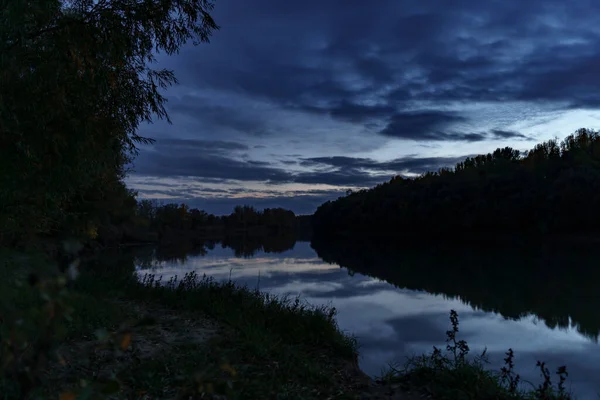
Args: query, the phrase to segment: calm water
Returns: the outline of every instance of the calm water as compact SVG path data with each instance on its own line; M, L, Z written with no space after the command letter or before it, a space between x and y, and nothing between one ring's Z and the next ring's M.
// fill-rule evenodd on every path
M154 251L137 258L137 270L163 275L163 280L192 271L222 280L232 279L239 283L277 294L299 295L310 303L332 305L338 310L337 321L343 330L355 335L360 340L360 367L370 375L378 375L389 362L403 362L407 356L431 351L433 345L443 347L451 308L460 314L460 338L466 340L474 353L480 353L486 346L492 367L500 367L506 350L512 347L516 354L517 371L525 379L538 383L540 378L535 366L537 360L546 361L552 372L560 365L568 365L570 386L579 399L597 398L600 391L600 348L597 341L600 330L600 294L597 290L600 274L595 250L588 248L565 248L555 245L543 247L511 246L489 248L421 250L360 243L324 244L318 245L305 242L285 242L262 248L255 244L232 245L238 250L217 245L190 252L179 250L171 252Z

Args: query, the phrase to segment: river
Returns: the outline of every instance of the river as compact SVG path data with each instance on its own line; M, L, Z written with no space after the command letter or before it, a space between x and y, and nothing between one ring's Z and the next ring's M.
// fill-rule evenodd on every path
M335 244L285 241L274 246L235 244L229 247L213 243L194 252L154 250L136 258L138 273L150 272L163 276L163 280L192 271L222 280L231 279L240 284L275 294L297 296L314 305L326 304L337 308L337 321L341 329L357 337L360 346L359 367L372 376L378 375L390 363L403 363L407 356L430 352L433 346L445 347L445 332L449 327L449 313L452 308L459 313L459 338L467 341L474 355L487 348L491 368L500 369L508 347L515 351L516 371L526 380L539 384L541 376L535 365L537 360L546 361L552 373L559 365L566 365L569 373L568 386L579 399L597 398L600 391L600 347L597 342L600 331L600 293L597 289L600 272L595 249L554 245L538 247L516 246L457 248L422 248L375 245L358 242Z

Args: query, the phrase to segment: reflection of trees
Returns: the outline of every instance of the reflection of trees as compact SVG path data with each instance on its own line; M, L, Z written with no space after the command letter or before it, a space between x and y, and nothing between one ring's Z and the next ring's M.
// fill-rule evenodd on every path
M137 246L131 249L131 253L133 254L135 265L143 269L148 269L152 268L155 264L155 259L156 261L155 255L156 251L154 246Z
M207 254L207 242L202 241L200 242L196 241L182 240L182 241L170 243L169 245L165 245L157 246L155 252L155 259L158 261L185 263L188 257L203 256Z
M266 253L280 253L293 248L296 242L296 237L292 234L288 235L268 235L264 236L240 235L227 236L222 239L221 243L223 248L228 247L233 249L236 257L253 257L257 252L262 251Z
M177 242L171 242L167 245L147 246L133 248L128 250L134 255L136 265L143 269L149 269L156 266L156 264L161 262L178 263L182 264L186 262L189 257L205 256L209 250L214 249L216 244L221 243L222 248L233 248L236 257L253 257L258 251L263 251L267 253L279 253L293 248L296 242L296 237L293 235L275 235L271 236L267 235L256 236L250 235L233 235L231 236L226 236L217 240L197 239L193 241L183 239Z
M168 245L148 246L140 246L127 250L134 255L136 265L143 269L148 269L154 267L161 262L178 263L182 264L186 262L188 257L205 256L207 252L215 248L215 242L210 240L200 241L181 240L183 241L169 243Z
M334 242L316 239L311 244L321 258L330 263L335 263L350 270L381 279L400 287L459 298L473 307L500 313L506 318L517 319L531 313L536 315L552 328L569 326L569 316L581 333L596 341L600 331L600 315L596 312L600 305L597 283L600 276L593 246L575 245L544 245L507 243L501 246L484 246L476 243L470 248L430 245L423 247L351 239Z

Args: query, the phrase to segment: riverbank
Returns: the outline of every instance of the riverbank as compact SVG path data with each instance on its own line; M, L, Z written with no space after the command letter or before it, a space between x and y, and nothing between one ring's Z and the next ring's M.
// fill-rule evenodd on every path
M449 364L437 371L422 363L407 371L392 368L382 384L376 384L357 368L357 342L337 329L334 309L305 306L301 300L287 301L229 283L221 284L191 274L178 281L157 283L159 278L148 275L140 282L134 278L132 268L121 264L117 253L106 260L90 261L84 265L75 281L53 287L53 268L44 257L3 252L0 308L5 321L28 320L21 332L22 338L28 338L30 348L44 349L44 336L39 337L39 332L60 333L46 352L50 357L37 382L31 378L32 387L54 399L61 392L65 400L91 389L119 398L199 398L204 393L211 392L229 398L278 398L301 399L341 398L352 399L481 398L468 395L486 390L501 399L540 398L514 396L505 390L488 391L502 386L500 381L471 379L462 397L444 397L444 393L457 393L448 378L457 370ZM463 376L478 378L483 376L478 369L462 369ZM15 393L16 380L12 379L1 393ZM19 310L33 310L33 314L22 316ZM19 287L14 285L15 279L23 284ZM11 365L20 369L27 364ZM36 357L24 357L33 363ZM81 388L81 380L88 382ZM52 360L56 350L59 356Z
M66 400L91 389L112 394L116 398L144 398L149 399L186 398L212 392L232 398L355 398L370 382L356 367L357 351L356 342L336 327L333 309L309 307L300 301L281 299L230 284L219 284L210 280L191 275L180 281L159 285L154 277L148 276L140 283L134 278L131 270L120 270L117 259L113 265L88 263L82 268L76 280L61 286L53 267L39 254L32 256L2 250L1 310L5 322L27 321L24 325L15 324L18 343L29 344L18 362L11 361L7 346L1 354L8 363L2 393L11 393L19 399L18 390L30 390L54 398L61 392ZM21 381L12 378L24 375L28 366L33 375Z

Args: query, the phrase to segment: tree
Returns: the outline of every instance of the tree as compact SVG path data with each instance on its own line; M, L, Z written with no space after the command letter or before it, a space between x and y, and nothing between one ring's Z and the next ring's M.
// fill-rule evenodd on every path
M104 187L124 176L124 166L132 160L137 151L137 145L152 141L137 134L138 125L155 117L169 119L164 107L165 99L160 91L177 82L172 71L151 69L157 53L175 54L191 38L195 43L208 42L211 35L218 27L209 13L213 8L212 0L36 0L26 1L0 0L0 125L0 243L38 234L66 231L73 220L88 219L90 210L79 214L74 210L90 190L102 192Z

